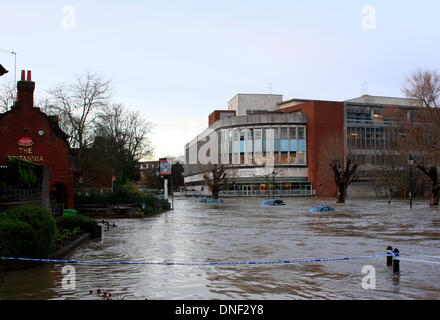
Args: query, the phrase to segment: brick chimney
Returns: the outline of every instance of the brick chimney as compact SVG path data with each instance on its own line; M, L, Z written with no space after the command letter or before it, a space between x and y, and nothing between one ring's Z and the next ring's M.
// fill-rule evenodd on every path
M26 74L25 70L21 70L21 80L17 82L17 106L20 108L25 109L29 109L33 108L34 102L34 97L33 97L35 86L35 82L31 81L31 71L27 71L27 79L25 78Z

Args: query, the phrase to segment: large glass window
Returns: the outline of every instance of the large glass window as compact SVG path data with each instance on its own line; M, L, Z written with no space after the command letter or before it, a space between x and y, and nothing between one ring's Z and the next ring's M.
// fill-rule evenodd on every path
M289 149L288 131L288 129L287 127L283 127L281 128L280 137L280 150L281 152L285 152L287 153Z
M229 163L237 165L253 165L251 164L261 165L265 163L286 164L306 164L306 130L305 126L293 125L292 126L242 128L227 129L220 131L220 144L222 159L229 160ZM380 133L370 132L370 139L375 141L380 139Z
M240 132L240 153L244 153L245 151L245 132L246 131L242 130Z
M273 128L273 136L274 138L273 151L277 153L280 151L280 128Z
M300 140L304 140L305 138L305 128L303 127L298 127L298 139Z
M291 164L295 163L296 157L296 152L290 151L289 154L289 161Z
M260 129L254 129L254 152L257 153L261 153L262 151L262 129L258 128Z
M282 152L280 153L281 161L279 161L283 164L288 164L289 162L289 157L288 152Z
M256 152L254 155L255 159L253 160L255 160L255 164L258 165L262 165L263 163L263 157L262 152Z

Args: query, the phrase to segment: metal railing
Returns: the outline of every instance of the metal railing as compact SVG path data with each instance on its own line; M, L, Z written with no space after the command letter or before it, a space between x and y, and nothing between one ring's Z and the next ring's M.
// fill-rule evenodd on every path
M41 191L41 185L43 173L41 166L18 159L17 158L0 156L0 195L4 196L9 195L22 195L39 194Z
M265 191L257 190L224 190L219 192L219 197L262 197L275 196L296 197L315 196L317 191L313 190L269 190ZM211 196L211 192L207 191L185 191L185 196Z

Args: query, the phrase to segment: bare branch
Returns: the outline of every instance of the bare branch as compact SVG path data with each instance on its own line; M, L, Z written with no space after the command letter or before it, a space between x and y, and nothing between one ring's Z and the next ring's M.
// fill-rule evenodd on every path
M406 79L402 88L402 92L408 97L415 98L419 100L423 103L425 107L437 107L440 93L440 74L435 71L427 71L419 69L414 72L408 77Z
M48 91L51 105L48 109L54 113L59 117L61 127L70 137L70 141L71 146L81 149L88 146L93 140L92 135L94 128L94 122L98 111L109 103L112 93L111 80L104 80L100 75L87 73L77 78L76 81L69 85L62 84Z
M12 82L8 82L6 83L2 83L0 87L0 113L5 112L12 107L16 99L16 88L14 83Z

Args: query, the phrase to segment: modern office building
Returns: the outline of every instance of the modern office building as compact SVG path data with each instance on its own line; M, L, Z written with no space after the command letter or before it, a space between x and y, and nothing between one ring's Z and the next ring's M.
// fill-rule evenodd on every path
M216 110L209 117L209 127L188 143L185 147L185 185L189 195L208 195L209 191L205 184L205 177L216 163L227 166L227 172L219 195L252 196L265 195L269 192L274 195L334 197L336 190L333 173L329 166L330 160L336 158L343 159L349 156L354 158L360 166L360 172L368 172L369 165L376 163L378 155L374 150L387 148L385 141L389 141L385 128L392 125L392 121L386 117L388 108L398 108L406 111L411 118L411 111L420 107L418 101L411 99L365 96L341 102L297 99L283 101L283 95L263 94L238 94L228 102L228 110ZM368 175L363 175L366 178L351 186L351 192L368 195Z

